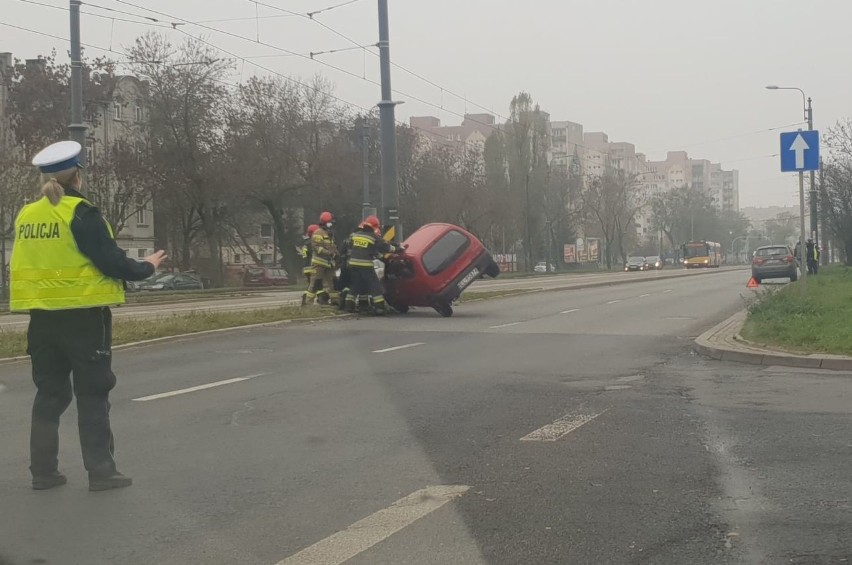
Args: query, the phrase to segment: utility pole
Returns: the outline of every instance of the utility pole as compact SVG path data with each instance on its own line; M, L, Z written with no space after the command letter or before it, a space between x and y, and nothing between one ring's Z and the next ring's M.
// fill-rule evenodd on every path
M818 196L815 178L815 170L810 171L810 230L815 246L819 246L818 221ZM807 114L808 130L813 131L813 119L812 100L809 96L807 100Z
M376 209L371 205L370 190L369 152L369 137L370 129L366 116L361 127L362 155L363 181L362 212L362 220L371 215L376 214Z
M824 166L822 158L820 158L819 181L819 186L821 194L824 195L825 191ZM822 254L822 252L820 256L820 261L822 265L828 265L829 261L829 253ZM826 239L826 246L827 248L829 243ZM818 245L819 239L814 242Z
M87 127L83 121L82 78L82 66L80 20L80 12L81 0L70 0L70 44L71 66L71 122L68 127L71 140L78 142L82 148L79 160L82 165L86 165L86 133Z
M805 292L806 284L807 267L806 260L806 244L807 236L805 220L804 174L801 170L798 174L799 178L800 213L800 240L798 258L801 275L801 284L802 292Z
M382 172L382 220L384 224L393 226L394 231L393 238L397 241L402 241L403 237L399 216L398 205L399 196L398 189L397 154L395 131L396 122L395 117L395 107L397 103L392 100L390 50L388 11L388 0L378 0L381 90L382 100L378 103L380 113Z

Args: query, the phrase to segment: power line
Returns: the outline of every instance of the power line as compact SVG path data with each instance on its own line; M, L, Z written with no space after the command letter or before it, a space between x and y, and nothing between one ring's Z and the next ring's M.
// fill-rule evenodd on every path
M325 12L333 10L339 8L350 5L361 0L348 0L348 1L335 5L318 10L312 12L308 12L307 15L312 18L315 15Z

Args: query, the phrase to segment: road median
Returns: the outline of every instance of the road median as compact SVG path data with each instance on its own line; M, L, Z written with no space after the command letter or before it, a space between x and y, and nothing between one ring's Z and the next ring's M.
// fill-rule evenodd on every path
M696 339L696 348L700 353L716 359L762 365L778 365L805 368L816 368L852 371L852 304L852 269L834 267L823 270L817 277L809 277L805 289L798 283L787 285L778 290L765 291L747 308L706 332Z
M310 307L304 308L287 306L283 307L235 312L207 312L201 311L178 315L165 315L157 318L135 319L114 319L113 330L113 345L117 349L192 335L196 335L227 330L271 325L289 322L321 320L340 316L336 310L330 308ZM10 361L26 359L26 331L15 330L11 331L0 331L0 361Z

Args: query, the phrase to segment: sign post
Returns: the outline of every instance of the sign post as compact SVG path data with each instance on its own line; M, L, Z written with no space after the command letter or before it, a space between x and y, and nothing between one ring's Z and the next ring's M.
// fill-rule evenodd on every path
M781 172L799 172L800 220L800 238L798 256L802 279L802 287L805 288L806 283L807 265L806 261L807 235L805 220L804 171L815 171L819 169L820 155L819 132L815 130L804 131L800 130L794 132L785 132L780 134L780 142Z

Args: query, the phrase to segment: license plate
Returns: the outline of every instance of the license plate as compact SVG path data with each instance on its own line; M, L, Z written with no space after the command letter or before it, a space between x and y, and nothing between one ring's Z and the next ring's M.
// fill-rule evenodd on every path
M474 281L480 274L479 269L475 267L472 271L465 276L457 285L458 289L462 291Z

